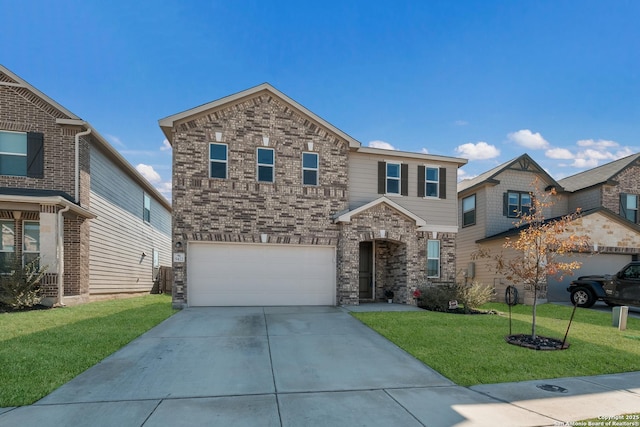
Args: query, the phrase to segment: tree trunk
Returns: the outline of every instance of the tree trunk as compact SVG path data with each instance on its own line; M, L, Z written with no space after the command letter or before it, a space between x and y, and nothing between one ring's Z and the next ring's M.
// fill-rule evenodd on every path
M537 338L536 337L536 325L537 303L537 284L534 284L533 296L532 321L532 332L531 334L533 339Z

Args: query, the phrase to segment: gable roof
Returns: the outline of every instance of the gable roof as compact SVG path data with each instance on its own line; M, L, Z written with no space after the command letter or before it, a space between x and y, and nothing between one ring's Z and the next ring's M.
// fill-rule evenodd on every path
M458 183L457 189L458 193L472 189L484 185L496 185L500 183L496 178L499 174L508 169L517 169L512 167L517 164L518 166L518 170L535 172L540 174L559 191L563 190L560 184L555 180L536 162L527 154L525 153L475 177L470 179L464 180Z
M335 223L344 222L351 222L351 217L383 203L387 205L416 222L416 226L420 227L426 225L426 221L420 217L389 199L389 198L383 196L355 209L339 214L334 220Z
M82 119L68 110L2 65L0 63L0 86L6 86L15 88L19 90L27 91L36 96L38 100L44 102L57 111L57 114L53 114L56 119L57 124L62 125L79 126L91 131L90 134L100 147L104 149L112 160L134 179L144 190L150 194L168 210L171 211L171 205L165 197L138 172L89 122ZM37 100L30 97L29 101L33 102Z
M632 166L635 162L640 165L640 153L634 154L579 173L565 178L559 181L566 191L573 192L600 184L606 183L614 178L618 174L626 168Z
M609 219L627 227L639 233L640 233L640 225L634 223L624 218L607 208L602 207L598 207L581 212L579 217L584 217L599 213L605 216ZM528 225L524 225L521 227L513 227L505 231L477 240L476 243L482 243L503 238L517 235L523 227L528 227ZM558 220L563 217L558 217L545 219L544 223L552 222Z
M361 146L361 143L352 137L323 119L286 95L278 90L268 83L264 83L259 85L190 109L164 118L159 120L159 124L164 134L170 143L173 143L172 129L176 123L201 114L224 105L242 100L244 98L252 97L261 92L265 92L279 98L301 113L342 138L349 142L349 148L357 148Z

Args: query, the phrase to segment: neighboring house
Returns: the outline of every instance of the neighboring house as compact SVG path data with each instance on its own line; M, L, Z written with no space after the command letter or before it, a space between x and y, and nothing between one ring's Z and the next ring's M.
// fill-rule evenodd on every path
M153 284L153 276L160 265L169 266L171 262L170 246L171 206L91 125L52 100L0 64L0 224L2 231L2 243L0 247L0 269L11 269L12 260L18 259L25 263L35 259L48 268L42 283L46 298L45 303L71 304L101 297L148 292Z
M526 153L474 178L458 182L459 218L461 227L458 237L457 261L462 275L469 282L474 281L494 285L497 299L502 300L506 286L515 284L520 290L521 299L528 301L529 294L518 284L509 283L502 277L495 273L486 259L474 260L472 254L481 247L497 253L501 250L506 238L517 238L516 224L519 213L528 210L532 203L530 194L533 181L537 178L541 187L545 189L555 188L558 193L554 205L543 214L548 220L581 210L581 216L571 224L572 232L589 235L593 250L588 253L574 254L568 259L582 261L582 267L571 276L560 279L548 277L549 298L559 300L568 300L568 294L565 289L572 278L578 275L615 272L640 252L640 229L637 224L623 217L619 213L635 219L631 206L632 196L640 193L640 185L632 178L638 175L638 155L631 156L556 182ZM629 210L619 210L621 200L628 201ZM542 291L541 300L547 299L547 292Z
M320 305L353 304L384 299L384 291L392 291L396 302L411 303L413 289L426 282L452 282L455 277L455 245L457 230L455 186L458 168L467 161L457 158L362 147L359 142L269 85L263 84L250 89L160 120L159 124L173 148L173 184L174 306L225 305Z

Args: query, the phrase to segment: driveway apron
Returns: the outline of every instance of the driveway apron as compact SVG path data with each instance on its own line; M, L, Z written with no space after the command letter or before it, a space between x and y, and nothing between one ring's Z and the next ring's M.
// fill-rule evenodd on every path
M455 401L472 405L493 404L493 409L506 406L513 425L552 425L550 419L490 398L485 395L456 385L356 320L343 309L334 307L240 307L236 308L186 308L33 405L14 409L0 414L0 425L77 426L178 426L183 425L234 426L390 426L454 425L466 420L454 407Z

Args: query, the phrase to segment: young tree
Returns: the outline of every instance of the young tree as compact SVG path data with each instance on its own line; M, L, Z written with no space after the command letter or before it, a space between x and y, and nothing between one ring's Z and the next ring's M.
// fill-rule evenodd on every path
M505 256L504 250L497 254L493 254L489 251L481 248L474 253L474 258L488 258L492 260L496 273L500 274L513 283L520 283L533 292L532 323L531 337L536 339L536 322L537 300L539 292L546 284L548 276L557 277L560 281L564 275L570 275L580 267L581 263L577 261L565 262L560 257L579 252L583 252L590 249L589 236L577 234L572 226L572 222L580 216L580 208L573 213L557 218L545 219L545 211L555 204L556 190L552 189L548 191L542 190L540 181L536 178L532 184L532 205L529 211L519 212L518 220L514 224L518 230L518 238L512 239L507 237L502 249L511 249L509 256Z

